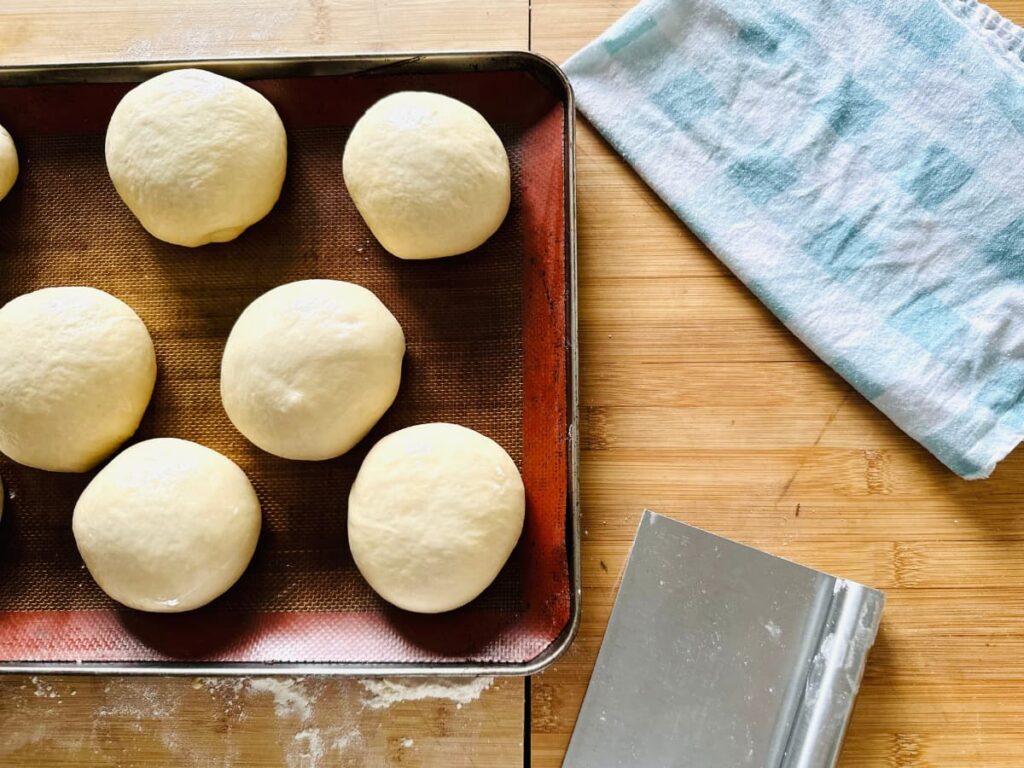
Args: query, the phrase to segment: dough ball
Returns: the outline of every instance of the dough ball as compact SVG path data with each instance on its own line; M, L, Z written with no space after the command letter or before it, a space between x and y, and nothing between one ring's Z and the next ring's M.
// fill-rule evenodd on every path
M348 538L355 563L372 588L386 600L399 607L423 613L436 613L455 609L474 599L493 581L511 553L522 531L525 509L525 491L514 460L497 443L475 431L455 424L435 423L410 427L386 436L375 445L365 459L350 492L348 514Z
M267 452L288 459L321 460L342 455L362 439L394 401L399 388L406 339L397 320L372 292L353 283L331 280L306 280L279 286L253 301L238 319L229 336L222 361L221 394L228 417L244 436Z
M158 438L139 443L124 450L96 475L80 496L73 513L72 528L78 549L97 584L113 599L134 609L158 612L179 612L201 607L229 589L242 574L254 553L261 526L260 503L245 473L230 459L200 444L173 438Z
M506 216L510 201L510 169L507 154L497 134L479 112L457 100L430 92L401 92L381 99L362 116L354 127L345 148L343 162L344 181L357 208L381 246L402 259L428 259L462 254L481 245L496 231Z
M276 110L261 94L241 83L200 69L182 69L161 74L143 83L126 94L113 112L106 135L106 162L117 192L145 229L160 240L191 247L232 240L271 211L280 194L286 168L286 134Z
M0 126L0 201L6 196L16 181L19 171L19 164L16 149L12 138L3 126Z
M47 288L15 298L0 309L0 450L18 463L50 471L83 472L93 467L135 432L151 397L156 377L156 359L153 344L145 325L130 307L103 291L87 287Z

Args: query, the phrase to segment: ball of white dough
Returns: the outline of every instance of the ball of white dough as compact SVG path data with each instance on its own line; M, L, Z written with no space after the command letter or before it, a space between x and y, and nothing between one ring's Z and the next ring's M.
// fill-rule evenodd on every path
M189 441L168 438L143 441L126 449L101 470L81 494L73 514L72 527L78 549L97 584L113 599L134 609L158 612L179 612L201 607L229 589L242 574L254 553L261 526L260 504L250 481L236 464L218 452Z
M0 451L18 463L46 470L72 472L86 471L113 451L136 430L152 395L156 374L156 359L153 344L145 325L130 307L103 291L87 287L60 287L41 290L15 298L0 309Z
M126 93L112 114L106 136L106 161L113 184L126 205L153 236L171 243L191 247L232 240L270 211L279 197L286 170L286 135L281 120L271 103L247 85L203 70L185 69L160 74Z
M3 126L0 126L0 201L6 196L16 181L19 171L19 164L16 149L12 138Z
M342 455L362 439L394 401L399 388L405 341L401 326L388 309L370 290L351 283L333 280L306 280L278 286L255 300L244 310L230 333L222 359L221 394L228 417L244 436L267 452L288 459L321 460Z
M436 613L455 609L475 598L492 582L512 552L524 524L525 490L515 463L500 445L477 432L455 424L435 423L409 427L384 437L368 452L350 492L348 512L348 538L355 563L372 588L387 601L404 609L425 613Z
M343 161L344 180L356 207L381 245L393 255L406 259L428 259L462 254L481 245L496 231L506 216L510 201L510 166L502 141L480 113L458 100L430 92L400 92L379 100L357 121L345 147Z

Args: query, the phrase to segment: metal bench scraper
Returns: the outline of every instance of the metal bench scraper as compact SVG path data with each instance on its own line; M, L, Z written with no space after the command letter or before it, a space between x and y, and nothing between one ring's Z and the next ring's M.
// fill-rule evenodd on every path
M792 563L645 510L563 766L567 768L825 768L835 766L871 645L875 639L885 597L881 592Z

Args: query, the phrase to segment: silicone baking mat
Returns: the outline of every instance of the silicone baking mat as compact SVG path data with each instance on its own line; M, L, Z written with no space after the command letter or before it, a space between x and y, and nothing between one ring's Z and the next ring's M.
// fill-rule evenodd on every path
M159 368L156 390L135 440L171 435L196 441L230 456L246 471L261 498L264 526L254 560L236 586L212 604L189 614L151 615L122 608L101 593L86 571L72 539L70 519L77 497L94 474L54 474L0 461L0 472L8 493L0 530L0 661L183 665L291 663L378 665L523 665L543 655L566 631L575 608L567 511L573 469L568 447L571 393L567 328L568 275L566 98L526 70L459 72L396 74L394 68L361 75L264 77L246 81L274 103L289 133L288 173L280 201L268 216L231 243L186 249L150 238L120 201L106 173L103 150L108 115L132 83L58 83L0 87L0 120L14 136L22 160L21 178L0 208L0 304L28 291L54 285L90 285L107 291L134 307L153 335ZM527 491L527 520L520 545L490 589L462 610L435 616L409 614L389 606L372 592L351 561L346 540L346 501L349 487L367 450L379 437L409 424L453 421L486 433L506 448L522 470ZM234 320L251 300L281 283L314 277L344 279L371 288L400 320L409 344L398 399L366 439L344 457L322 463L278 459L252 446L231 426L220 403L218 375L223 346ZM406 262L390 256L375 242L346 193L341 172L342 151L351 125L376 99L405 89L437 91L461 99L481 111L501 135L512 163L513 197L508 219L484 246L464 256L425 262Z

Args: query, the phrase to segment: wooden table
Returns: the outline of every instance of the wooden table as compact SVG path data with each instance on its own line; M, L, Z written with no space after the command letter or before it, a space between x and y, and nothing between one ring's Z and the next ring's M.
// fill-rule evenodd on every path
M581 307L584 609L581 636L563 659L528 684L518 679L473 683L407 681L386 700L368 682L312 679L241 684L222 680L167 680L0 678L0 766L39 765L408 766L558 766L569 738L640 511L644 505L758 547L886 590L890 599L843 754L843 768L1021 766L1024 740L1024 452L1009 458L989 481L968 483L955 478L812 356L687 231L584 123L578 143ZM89 4L63 0L6 0L0 10L0 64L351 51L531 48L561 61L625 11L632 0L185 0L112 0ZM997 10L1024 22L1024 0L999 0Z

